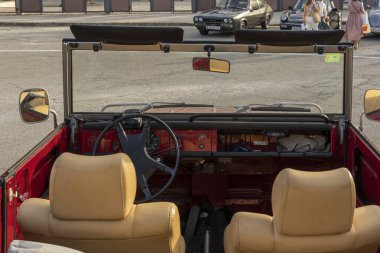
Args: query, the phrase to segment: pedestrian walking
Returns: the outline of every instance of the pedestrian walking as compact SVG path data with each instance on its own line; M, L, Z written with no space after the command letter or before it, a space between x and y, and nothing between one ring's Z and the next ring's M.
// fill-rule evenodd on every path
M349 12L346 24L346 27L345 36L348 41L354 43L354 50L358 49L360 39L364 36L362 29L363 21L362 16L365 12L362 2L358 0L352 0L348 5L348 12Z
M303 18L305 26L307 30L318 30L318 26L320 21L320 16L319 13L320 9L317 5L315 1L316 0L307 0L305 4L304 5L304 11ZM319 16L319 21L317 20L316 20L315 16L316 14L318 18Z
M316 0L316 4L319 8L319 12L321 19L321 21L319 25L319 29L325 30L326 29L330 29L329 23L328 25L329 19L327 9L327 7L324 1L322 0Z

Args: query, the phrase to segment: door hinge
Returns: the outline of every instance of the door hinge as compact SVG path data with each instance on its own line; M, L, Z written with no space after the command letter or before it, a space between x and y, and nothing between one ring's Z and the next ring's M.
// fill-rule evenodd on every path
M21 202L24 202L27 198L28 200L28 192L26 192L22 194L20 194L20 190L18 189L17 188L14 192L13 188L9 188L8 191L8 200L10 204L12 202L14 198L18 198Z
M12 202L13 198L18 198L19 196L19 192L18 190L14 191L12 190L14 189L10 188L8 190L8 203Z

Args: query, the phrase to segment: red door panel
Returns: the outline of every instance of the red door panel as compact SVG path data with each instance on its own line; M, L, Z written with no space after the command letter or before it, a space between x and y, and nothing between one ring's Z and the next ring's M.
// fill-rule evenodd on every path
M4 173L3 177L5 178L6 198L5 209L5 213L1 214L5 217L6 225L5 244L3 243L2 251L4 251L8 248L11 241L15 239L22 239L22 237L17 224L17 210L24 200L31 197L41 197L47 189L51 168L56 158L62 153L68 150L68 127L63 125L60 128L54 131L49 135L39 144L6 172Z
M380 154L362 134L355 127L349 126L348 133L348 158L347 165L351 172L353 173L360 201L364 204L376 204L380 205Z

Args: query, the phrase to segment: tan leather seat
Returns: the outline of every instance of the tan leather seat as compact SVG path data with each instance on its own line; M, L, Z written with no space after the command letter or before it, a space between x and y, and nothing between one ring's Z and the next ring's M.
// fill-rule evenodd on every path
M50 200L32 198L25 201L18 210L18 222L25 240L35 241L65 246L85 252L108 252L112 253L123 252L131 253L136 252L156 252L181 253L185 252L185 245L184 240L180 233L180 223L178 209L173 203L159 202L141 204L137 205L133 204L136 192L136 178L134 166L128 156L124 154L117 154L97 157L91 156L83 156L67 153L63 153L55 162L51 173L49 190Z
M261 214L241 212L234 215L224 234L225 253L262 253L266 252L289 253L344 253L375 253L380 241L380 207L374 205L355 208L356 198L354 182L348 170L344 168L324 172L304 172L291 169L286 169L280 172L273 185L272 200L273 217Z

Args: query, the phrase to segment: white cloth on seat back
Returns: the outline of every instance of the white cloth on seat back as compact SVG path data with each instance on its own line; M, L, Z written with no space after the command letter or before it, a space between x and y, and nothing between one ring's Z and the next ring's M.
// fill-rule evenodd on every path
M37 242L19 240L15 240L11 242L11 243L8 250L8 253L82 253L82 251L78 251L70 248L49 244Z

